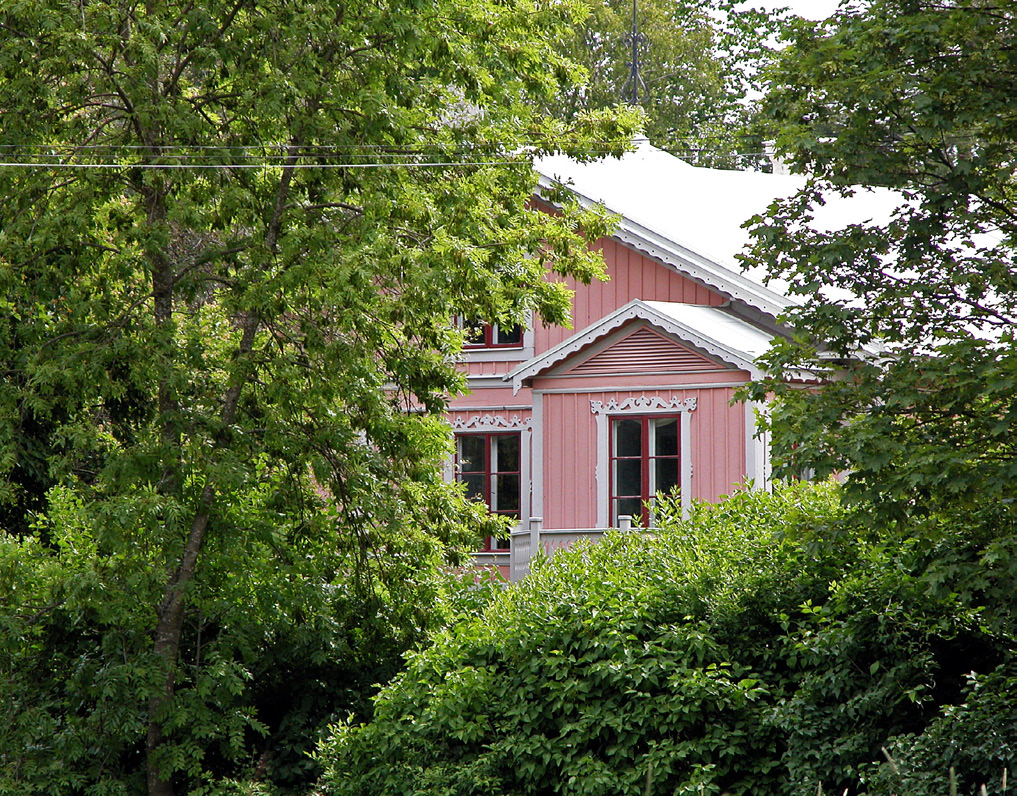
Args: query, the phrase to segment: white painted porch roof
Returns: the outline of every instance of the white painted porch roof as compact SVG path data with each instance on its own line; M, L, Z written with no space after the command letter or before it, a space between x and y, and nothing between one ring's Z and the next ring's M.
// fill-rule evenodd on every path
M559 154L535 161L542 189L558 183L568 186L586 206L600 204L622 217L614 237L650 254L697 281L774 316L798 301L787 294L787 284L774 280L764 285L765 272L759 267L745 270L735 257L751 240L742 224L778 198L790 197L807 182L804 177L695 167L640 139L633 153L583 164ZM872 219L885 222L900 201L900 196L888 190L860 188L854 196L829 195L825 205L816 209L812 226L819 230L833 230Z
M646 301L635 299L540 355L518 366L504 377L517 393L524 381L545 372L632 321L642 320L716 358L748 372L755 378L761 375L754 360L768 349L773 336L722 308L673 302Z

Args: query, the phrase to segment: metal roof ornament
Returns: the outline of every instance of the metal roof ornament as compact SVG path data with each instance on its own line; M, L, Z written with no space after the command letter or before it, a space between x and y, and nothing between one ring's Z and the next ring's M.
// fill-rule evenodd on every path
M639 106L639 90L641 86L645 91L645 85L640 76L639 49L648 47L648 38L638 31L637 18L637 0L633 0L632 7L632 28L625 38L631 48L630 75L624 89L623 94L628 97L630 104Z

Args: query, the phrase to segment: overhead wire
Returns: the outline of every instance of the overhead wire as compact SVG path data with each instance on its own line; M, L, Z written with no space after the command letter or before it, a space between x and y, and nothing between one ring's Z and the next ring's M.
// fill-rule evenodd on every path
M174 163L167 164L151 163L92 163L0 161L0 167L29 168L44 169L48 168L61 169L131 169L154 170L248 170L281 167L292 169L361 169L384 168L445 168L469 166L498 166L521 165L526 161L517 160L507 161L473 161L362 163Z
M186 169L249 170L284 166L297 169L449 168L460 167L512 166L526 163L524 158L512 158L508 145L494 142L463 147L444 147L433 144L422 146L389 146L365 144L317 145L294 148L286 145L170 145L156 147L135 145L26 145L0 144L0 167L20 168L91 169ZM147 162L137 159L143 153L152 159ZM590 155L599 151L590 149Z
M513 158L512 151L521 153L537 145L532 143L491 141L459 146L430 143L417 145L347 144L323 144L295 147L284 144L237 145L225 144L176 144L153 146L122 144L0 144L0 168L73 169L212 170L254 170L284 166L295 169L345 170L404 168L508 167L527 163L526 157ZM773 156L770 152L695 145L689 138L685 147L680 139L667 142L662 149L678 157L694 160L706 154L730 158L756 158ZM610 150L599 142L594 142L582 154L593 157L610 154ZM149 155L150 162L139 160L141 154ZM746 135L733 134L732 138L750 138ZM962 136L950 143L964 143Z

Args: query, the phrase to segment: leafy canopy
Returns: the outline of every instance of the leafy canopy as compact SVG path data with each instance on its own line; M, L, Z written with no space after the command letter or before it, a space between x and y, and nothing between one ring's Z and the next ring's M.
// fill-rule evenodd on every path
M584 114L563 125L533 110L573 80L574 66L542 45L581 18L582 6L570 1L351 2L235 0L71 3L64 0L13 0L0 7L0 148L0 303L0 501L4 505L0 602L0 702L14 708L0 732L0 789L7 793L193 792L233 776L276 777L331 709L359 709L363 692L428 625L435 568L458 559L489 522L440 476L449 434L435 416L463 383L454 366L462 342L453 318L566 321L569 292L548 270L588 281L601 273L581 234L603 235L606 220L568 205L555 217L525 207L535 185L530 158L558 148L586 158L592 149L617 151L631 140L635 119L623 113ZM319 707L287 702L299 684L324 697Z
M842 9L825 23L800 23L774 71L764 110L783 156L813 176L812 186L753 222L757 242L751 259L789 282L805 304L787 315L800 337L775 349L766 360L776 378L755 386L756 398L772 391L779 397L772 421L780 449L779 468L783 473L852 471L847 493L876 505L889 517L932 507L962 508L1010 498L1017 469L1017 405L1014 401L1017 368L1012 325L1017 318L1017 283L1014 142L1017 138L1012 89L1017 73L1017 17L1009 4L971 0L874 0ZM853 185L883 186L900 192L901 205L889 222L869 221L832 234L811 229L808 223L826 191L851 192ZM820 389L796 389L784 377L805 370L824 380ZM847 290L856 300L838 300L832 288Z
M771 54L768 43L782 23L782 17L744 7L741 0L661 2L657 0L639 0L637 7L639 77L637 99L645 114L645 134L656 145L698 165L727 168L759 164L763 143L750 127L754 110L751 96L758 96L760 70ZM564 92L549 106L553 113L569 119L584 111L632 102L632 0L592 0L590 16L565 37L561 50L586 69L586 79Z

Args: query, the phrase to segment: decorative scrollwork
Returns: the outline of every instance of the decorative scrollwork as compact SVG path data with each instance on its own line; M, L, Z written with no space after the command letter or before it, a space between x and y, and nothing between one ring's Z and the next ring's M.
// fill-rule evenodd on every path
M664 411L693 412L697 407L697 397L691 397L683 399L673 395L668 401L658 396L643 396L630 398L620 402L614 399L604 402L596 400L591 400L591 410L592 414L639 413L649 411Z
M484 430L504 428L509 429L529 429L531 425L531 419L515 415L510 418L488 414L476 415L466 418L454 418L451 423L453 430Z

